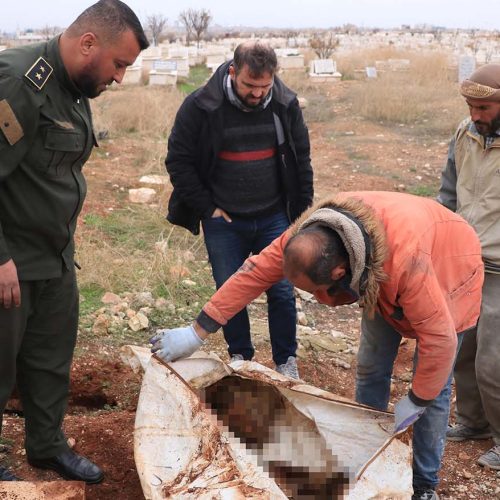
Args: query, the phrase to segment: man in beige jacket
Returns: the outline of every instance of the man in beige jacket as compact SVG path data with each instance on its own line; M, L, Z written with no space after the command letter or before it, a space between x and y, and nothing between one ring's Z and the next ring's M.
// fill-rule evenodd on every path
M456 425L448 429L447 440L485 439L493 436L494 446L477 460L480 465L500 471L500 381L497 364L500 360L500 64L489 64L481 67L462 83L461 92L469 108L470 117L460 124L450 144L447 164L442 174L442 182L438 199L445 206L458 213L474 227L480 239L485 267L485 276L480 318L476 329L465 337L458 356L454 372L456 384Z

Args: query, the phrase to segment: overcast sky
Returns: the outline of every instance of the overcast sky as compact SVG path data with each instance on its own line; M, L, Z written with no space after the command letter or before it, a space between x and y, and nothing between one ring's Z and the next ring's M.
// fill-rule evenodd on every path
M260 27L267 26L282 28L318 27L323 28L351 23L364 27L398 27L402 24L416 25L424 23L452 28L477 28L500 29L500 0L483 0L476 3L463 0L248 0L202 0L128 0L129 4L143 21L148 15L163 14L171 25L177 20L179 12L187 8L205 8L211 11L214 23L225 26L235 26L240 25ZM93 0L3 0L0 16L0 31L12 32L17 29L36 28L47 26L67 26L83 10L94 2Z

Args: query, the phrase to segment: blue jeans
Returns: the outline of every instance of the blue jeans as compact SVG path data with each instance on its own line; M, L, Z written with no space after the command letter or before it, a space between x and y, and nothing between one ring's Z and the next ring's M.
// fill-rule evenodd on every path
M232 217L232 222L228 223L221 217L202 220L204 236L213 275L217 289L233 274L237 271L250 254L257 254L285 231L290 224L284 211L270 216L255 218L242 218ZM295 356L297 347L296 336L296 310L294 292L292 284L286 280L282 280L267 290L268 320L273 359L277 365L285 363L289 356ZM247 360L251 360L254 354L250 333L250 325L246 307L233 317L223 329L225 339L228 345L229 355L240 354Z
M391 377L402 336L378 314L371 320L364 314L362 320L360 345L358 353L356 381L356 401L380 410L386 410L389 401ZM435 488L439 482L438 475L444 450L450 406L452 371L443 389L413 426L413 488ZM463 333L457 334L458 342L457 353L462 341ZM417 363L417 353L415 350L414 363L414 371Z

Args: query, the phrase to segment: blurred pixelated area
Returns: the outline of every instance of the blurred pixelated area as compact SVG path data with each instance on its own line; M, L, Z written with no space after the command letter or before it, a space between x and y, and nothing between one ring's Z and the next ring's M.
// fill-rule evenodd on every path
M327 448L325 440L318 432L315 425L284 398L276 388L260 381L236 377L226 377L202 391L202 397L207 409L215 414L222 429L241 441L247 449L257 456L258 464L272 477L287 496L296 499L321 499L342 498L347 491L353 477L334 454Z
M258 363L247 361L237 361L227 366L217 355L202 353L170 364L151 356L144 348L128 345L123 357L144 370L143 382L137 408L134 435L134 454L144 496L153 500L174 499L180 500L247 499L264 500L309 499L334 499L365 500L371 498L402 499L411 497L411 447L392 435L392 415L361 406L353 401L286 377Z

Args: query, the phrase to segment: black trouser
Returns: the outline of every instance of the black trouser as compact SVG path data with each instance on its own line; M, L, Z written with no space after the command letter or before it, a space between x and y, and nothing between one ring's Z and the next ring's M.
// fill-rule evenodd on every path
M77 335L79 298L74 270L64 272L61 278L36 281L20 281L21 293L21 307L6 309L0 305L0 432L1 430L1 417L16 381L20 394L24 412L26 436L25 445L28 457L35 459L52 457L67 449L66 439L61 428L68 398L70 368Z

